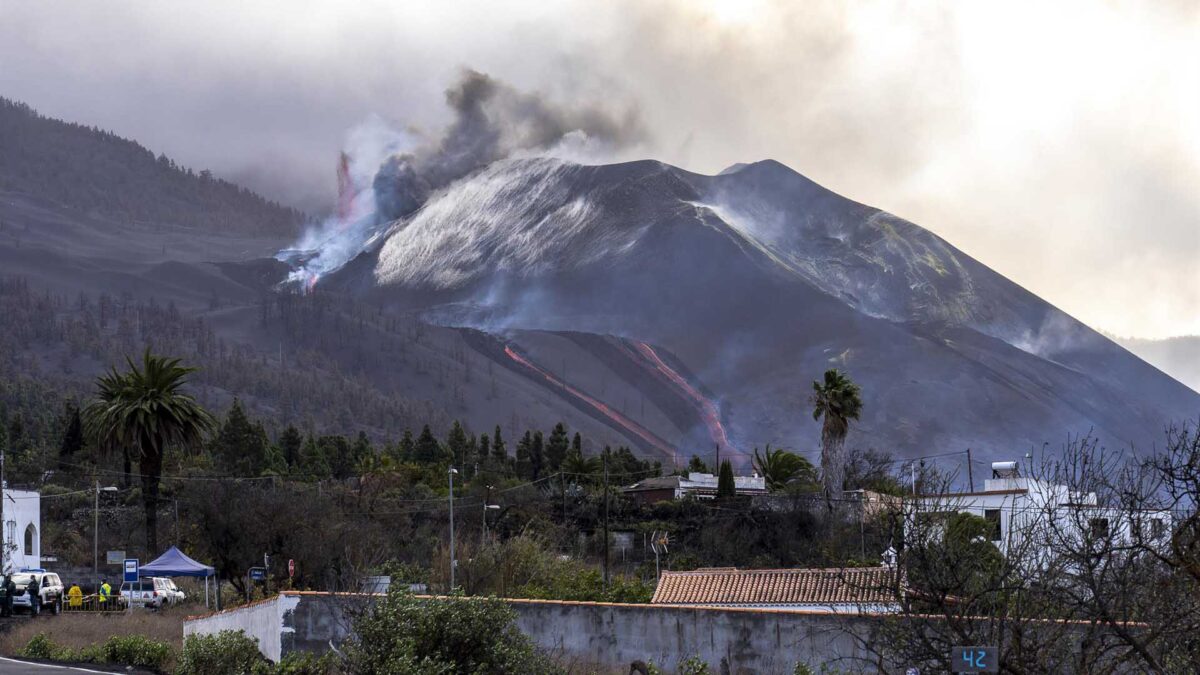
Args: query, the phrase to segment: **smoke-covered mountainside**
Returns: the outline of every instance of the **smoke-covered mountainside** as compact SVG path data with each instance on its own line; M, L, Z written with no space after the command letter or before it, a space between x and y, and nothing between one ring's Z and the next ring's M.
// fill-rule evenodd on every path
M611 146L637 131L602 116L548 107L472 73L450 95L458 120L425 147L379 159L346 156L338 167L339 203L328 221L296 243L286 232L294 215L234 186L184 172L133 143L89 128L48 120L17 104L0 105L0 403L28 426L52 427L64 396L87 396L95 374L148 345L201 366L196 395L220 412L235 395L269 424L390 439L427 423L444 432L456 418L475 434L501 425L509 436L562 421L583 435L585 451L623 444L668 463L719 452L745 465L749 451L768 442L815 455L820 433L808 407L812 381L830 366L843 369L862 386L866 407L848 442L911 457L973 448L980 458L1009 458L1092 429L1110 445L1151 445L1166 423L1200 414L1200 396L912 223L837 196L774 161L734 166L716 176L697 175L653 161L594 166L540 157L601 139ZM514 123L533 106L545 129Z
M829 366L846 370L863 388L867 405L853 443L917 454L973 448L983 456L1010 457L1091 429L1111 445L1150 445L1168 422L1200 413L1200 396L915 224L834 194L775 161L757 162L705 177L652 161L589 167L551 159L506 159L433 193L421 207L381 228L364 253L321 285L415 312L443 325L471 327L505 337L511 348L493 359L525 373L573 405L604 417L608 407L628 413L628 404L602 392L624 373L651 374L661 389L651 397L659 414L672 396L687 413L668 422L608 415L608 422L648 451L686 453L726 437L736 454L768 442L811 450L819 437L807 404L810 382ZM591 340L569 339L571 354L528 337L530 331L610 336Z
M163 154L157 157L143 146L99 129L41 116L27 105L0 98L0 192L18 193L128 222L171 224L209 231L236 232L248 235L294 235L302 223L302 215L229 182L212 177L208 171L195 172L177 165Z

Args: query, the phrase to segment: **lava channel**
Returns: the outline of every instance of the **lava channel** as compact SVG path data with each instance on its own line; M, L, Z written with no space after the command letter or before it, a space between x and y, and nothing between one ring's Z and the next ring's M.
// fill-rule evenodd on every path
M730 442L726 431L721 421L716 405L688 382L684 377L664 362L654 349L649 344L639 341L631 341L635 349L645 360L644 365L667 379L675 388L696 405L701 418L714 442L722 449L727 449L736 454L741 454Z
M627 431L642 439L652 447L669 455L676 464L678 460L677 451L665 441L646 428L599 400L564 382L549 372L517 353L507 344L504 349L506 355L516 362L537 373L556 388L560 388L586 403Z

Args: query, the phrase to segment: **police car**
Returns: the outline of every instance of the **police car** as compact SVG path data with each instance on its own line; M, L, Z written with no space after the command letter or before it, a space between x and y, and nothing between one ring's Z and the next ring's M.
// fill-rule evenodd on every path
M39 569L24 569L11 575L15 588L13 603L14 611L19 608L27 609L36 617L44 608L56 615L62 611L65 590L60 578L57 574ZM39 588L36 599L28 592L30 584L36 578Z

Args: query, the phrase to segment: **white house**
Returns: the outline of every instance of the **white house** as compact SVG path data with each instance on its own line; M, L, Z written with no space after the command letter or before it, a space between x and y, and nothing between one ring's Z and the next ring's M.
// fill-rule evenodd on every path
M1146 511L1134 513L1099 505L1096 494L1073 491L1067 486L1019 476L1017 462L992 463L992 478L985 480L983 491L975 492L918 495L912 499L908 529L912 530L919 518L934 519L953 513L970 513L984 518L992 524L991 539L1004 554L1034 546L1042 546L1052 538L1082 537L1086 529L1098 539L1112 537L1114 541L1131 541L1136 536L1145 542L1165 542L1171 527L1170 511Z
M708 500L715 499L718 490L719 478L714 474L694 472L681 476L670 476L646 478L630 486L623 488L623 492L631 497L648 503L689 497ZM764 477L755 474L750 476L734 476L735 495L763 495L768 493Z
M26 568L37 568L41 566L40 494L36 491L5 488L3 492L3 536L7 553L5 573Z

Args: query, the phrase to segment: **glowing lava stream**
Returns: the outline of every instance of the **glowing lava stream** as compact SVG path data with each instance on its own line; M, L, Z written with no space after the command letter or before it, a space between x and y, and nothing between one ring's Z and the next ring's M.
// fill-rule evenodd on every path
M518 363L536 372L556 387L561 388L589 404L601 413L635 435L644 440L653 447L670 455L673 462L677 462L677 451L652 432L604 403L573 387L515 352L510 346L506 345L504 350L505 354Z
M698 391L682 376L664 362L649 344L638 341L632 341L637 351L651 363L656 371L664 376L689 398L693 400L699 407L700 415L713 441L719 444L721 449L727 449L735 454L739 451L730 444L726 431L720 420L720 414L714 403Z

